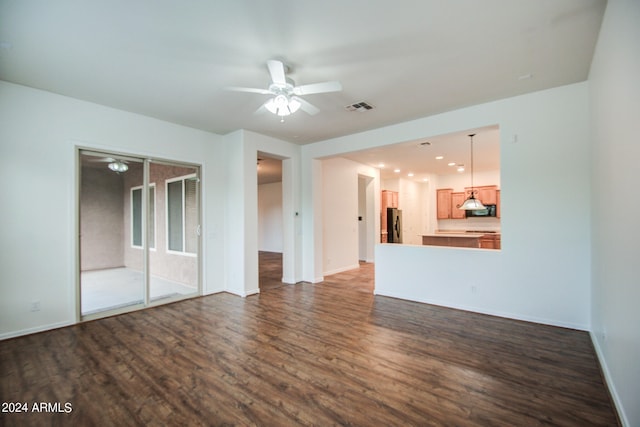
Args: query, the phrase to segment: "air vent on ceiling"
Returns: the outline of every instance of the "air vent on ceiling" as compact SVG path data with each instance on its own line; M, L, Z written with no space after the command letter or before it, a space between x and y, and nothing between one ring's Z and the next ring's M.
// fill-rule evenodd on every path
M345 110L352 112L354 111L365 112L374 108L373 106L363 101L361 102L360 102L345 106Z

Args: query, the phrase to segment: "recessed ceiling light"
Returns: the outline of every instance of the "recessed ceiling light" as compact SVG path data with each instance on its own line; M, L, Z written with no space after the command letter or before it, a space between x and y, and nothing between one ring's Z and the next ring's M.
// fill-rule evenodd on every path
M457 164L455 162L452 162L448 163L448 166L454 166Z
M427 178L423 178L423 182L427 182L430 180Z
M457 171L460 172L464 172L465 169L464 166L458 166Z
M395 174L396 173L398 173L402 170L398 169L394 169Z
M379 162L378 167L382 168L386 165L384 163L380 163Z
M445 157L441 156L436 156L435 159L437 160L441 160Z
M412 173L408 173L409 178L410 177L413 177L415 175Z

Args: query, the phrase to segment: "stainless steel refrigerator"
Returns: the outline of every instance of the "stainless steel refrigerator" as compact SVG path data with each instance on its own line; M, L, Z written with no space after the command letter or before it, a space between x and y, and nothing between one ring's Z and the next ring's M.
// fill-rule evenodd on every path
M387 208L387 229L388 233L387 240L388 243L402 243L402 211L396 208Z

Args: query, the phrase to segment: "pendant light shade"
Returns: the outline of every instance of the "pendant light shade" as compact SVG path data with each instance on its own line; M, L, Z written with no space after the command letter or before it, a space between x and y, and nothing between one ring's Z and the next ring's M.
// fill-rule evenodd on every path
M459 209L464 210L481 210L486 208L481 202L481 201L475 198L475 191L473 183L473 137L476 134L469 134L470 140L471 162L471 193L470 197L465 200L463 204L459 206Z
M291 98L285 95L281 94L267 101L264 105L268 111L272 113L282 117L287 116L294 113L301 107L301 103L297 100L295 98Z
M477 199L472 195L467 199L465 201L462 205L460 205L459 209L466 210L479 210L486 209L486 207Z

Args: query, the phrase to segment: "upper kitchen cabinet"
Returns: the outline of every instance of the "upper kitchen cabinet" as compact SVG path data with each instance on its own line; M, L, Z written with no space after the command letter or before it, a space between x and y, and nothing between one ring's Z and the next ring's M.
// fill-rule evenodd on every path
M471 188L467 187L464 192L454 192L452 188L437 189L437 219L463 219L467 218L466 212L458 208L471 194ZM496 217L500 218L500 192L497 185L483 186L473 187L475 197L481 201L485 205L496 205Z
M394 191L384 190L382 190L381 199L381 204L384 206L391 208L398 208L399 201L398 192Z
M452 203L452 197L453 189L436 189L437 195L437 219L451 219L451 215L452 211L451 207Z
M465 193L461 192L455 192L451 194L451 219L464 219L466 216L465 211L459 208L464 202L466 200Z
M483 204L488 205L496 205L498 202L498 195L497 197L498 188L495 184L491 186L483 186L473 187L475 197L480 200ZM471 188L466 186L465 191L465 198L470 197L471 193Z

